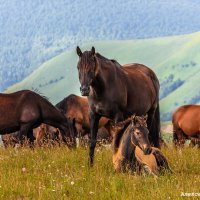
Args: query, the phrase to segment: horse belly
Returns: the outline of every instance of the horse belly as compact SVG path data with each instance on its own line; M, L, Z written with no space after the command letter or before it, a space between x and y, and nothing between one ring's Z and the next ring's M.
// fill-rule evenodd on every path
M186 134L188 136L195 136L199 134L200 134L200 127L197 127L193 126L195 127L190 126L186 126L185 128L185 126L181 128L185 135Z
M179 119L177 120L178 124L178 128L179 126L183 132L187 135L190 136L194 136L198 134L199 134L200 130L200 122L199 120L200 116L196 109L194 109L194 111L193 109L191 113L191 111L187 111L182 113L183 112L178 112L179 115L177 115Z
M2 134L11 133L19 130L19 123L16 117L17 116L12 115L6 116L8 115L1 115L0 120L0 134Z
M21 126L15 125L17 126L12 125L14 126L5 126L7 127L0 126L0 135L2 135L12 133L18 131L19 131L20 127Z

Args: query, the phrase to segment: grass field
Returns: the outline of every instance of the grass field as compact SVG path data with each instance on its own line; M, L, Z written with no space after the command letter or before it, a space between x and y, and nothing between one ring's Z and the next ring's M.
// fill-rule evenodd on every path
M185 148L181 150L176 150L171 147L162 150L168 159L174 174L161 176L157 178L151 177L119 173L115 172L112 165L112 153L111 149L97 149L94 168L90 169L87 164L88 150L80 148L76 150L70 151L65 147L43 148L32 150L28 148L14 149L0 149L0 199L84 199L146 199L187 199L181 196L181 192L191 192L200 193L200 173L199 169L200 157L200 150L195 148Z

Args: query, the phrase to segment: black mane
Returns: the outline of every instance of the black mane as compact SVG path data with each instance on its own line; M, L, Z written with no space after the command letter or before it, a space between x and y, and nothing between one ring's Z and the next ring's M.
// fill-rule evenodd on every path
M94 54L99 58L105 61L110 61L115 64L119 67L123 67L114 59L109 59L105 57L98 53Z

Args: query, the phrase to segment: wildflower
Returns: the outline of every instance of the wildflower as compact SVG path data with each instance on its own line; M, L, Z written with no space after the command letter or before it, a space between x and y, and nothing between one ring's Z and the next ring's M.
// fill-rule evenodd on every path
M22 172L26 172L26 168L24 166L22 169Z
M74 181L71 181L71 185L74 185Z

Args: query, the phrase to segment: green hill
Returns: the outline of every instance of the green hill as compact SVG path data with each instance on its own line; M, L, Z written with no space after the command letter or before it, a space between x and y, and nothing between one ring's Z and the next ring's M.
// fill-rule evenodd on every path
M133 63L141 63L147 65L155 71L160 81L161 87L160 94L161 116L162 120L170 120L171 113L180 105L191 103L200 103L200 89L199 85L200 73L200 32L192 34L179 36L140 40L122 41L100 41L86 44L80 49L84 50L89 49L94 45L97 51L106 57L116 59L120 64ZM11 92L23 89L37 89L43 94L50 98L50 99L54 104L61 100L66 96L72 93L80 94L79 91L79 86L78 75L76 66L77 66L78 57L75 51L66 52L46 62L21 82L14 85L6 90L5 92Z

